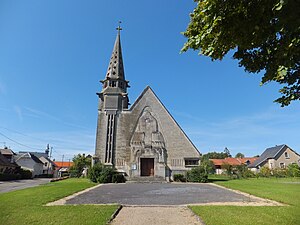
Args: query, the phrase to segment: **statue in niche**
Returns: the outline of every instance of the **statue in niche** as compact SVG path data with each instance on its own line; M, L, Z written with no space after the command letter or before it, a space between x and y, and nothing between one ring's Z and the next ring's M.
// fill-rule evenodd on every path
M159 162L165 162L166 158L166 152L164 139L162 134L159 130L158 122L157 121L148 108L146 108L140 117L134 133L130 142L131 146L132 154L132 161L137 161L137 158L143 155L147 155L148 156L153 155L157 157Z

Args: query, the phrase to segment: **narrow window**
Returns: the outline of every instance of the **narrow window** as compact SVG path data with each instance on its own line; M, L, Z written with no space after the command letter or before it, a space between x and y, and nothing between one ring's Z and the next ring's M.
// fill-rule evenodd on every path
M288 152L285 152L285 158L288 158L286 159L290 158Z

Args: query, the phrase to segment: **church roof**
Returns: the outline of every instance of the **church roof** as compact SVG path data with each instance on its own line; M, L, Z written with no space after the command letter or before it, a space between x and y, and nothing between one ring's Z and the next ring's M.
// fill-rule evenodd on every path
M200 156L200 154L197 148L191 140L180 126L175 119L162 102L149 85L143 91L139 97L138 97L134 103L130 108L130 109L128 110L132 112L142 100L142 99L146 97L146 93L151 93L157 101L162 107L169 116L173 122L179 129L182 133L183 135L186 139L191 145L195 152Z
M108 67L105 79L118 79L125 80L124 68L123 64L122 53L120 37L120 29L121 31L120 25L117 29L118 31L114 46L112 54Z

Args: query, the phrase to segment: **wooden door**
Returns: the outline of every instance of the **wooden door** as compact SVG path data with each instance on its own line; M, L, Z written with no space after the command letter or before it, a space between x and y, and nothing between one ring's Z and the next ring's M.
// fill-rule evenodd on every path
M141 176L154 176L154 158L142 158L140 159L141 167Z

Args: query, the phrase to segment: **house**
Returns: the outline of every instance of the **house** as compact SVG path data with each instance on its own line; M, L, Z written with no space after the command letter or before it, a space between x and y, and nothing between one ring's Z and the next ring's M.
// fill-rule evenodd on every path
M257 157L251 157L237 158L233 158L227 157L229 158L221 159L210 159L211 163L212 161L215 167L216 174L220 174L224 173L226 169L223 168L224 165L230 165L233 167L235 167L239 165L243 165L247 166L249 165L257 159L259 158Z
M59 161L55 161L56 169L55 167L56 171L56 175L59 177L61 177L65 175L68 175L69 173L70 168L73 164L73 162L69 162L65 161L67 162Z
M148 85L130 108L129 99L127 89L130 87L129 82L125 77L120 37L120 32L121 28L119 27L113 50L105 77L102 81L102 90L97 94L99 98L97 127L96 136L96 144L94 161L98 161L103 164L115 167L118 171L127 175L129 180L148 179L169 180L175 174L183 174L200 163L200 154L198 150L161 101L151 88ZM169 93L171 97L173 93Z
M5 155L3 155L0 151L0 173L5 174L11 174L15 172L15 170L19 168L19 166L15 163L12 162L5 157Z
M300 166L300 155L295 151L288 146L284 144L280 145L268 148L263 152L259 158L248 166L253 172L259 172L261 167L266 167L272 170L273 169L278 169L276 168L284 169L290 164L294 163Z
M35 155L28 152L24 152L26 153L18 153L15 157L14 155L15 161L22 169L26 170L30 170L32 173L32 177L35 177L43 174L43 168L44 164L43 162L39 160L39 158L35 156Z
M0 154L2 154L8 161L12 163L14 162L14 157L12 156L16 155L12 150L6 147L3 148L5 149L0 149Z
M46 148L45 152L29 152L32 155L36 156L43 164L43 170L42 174L46 175L47 174L54 175L54 173L56 166L54 162L49 158L49 146L47 146L47 150ZM18 152L22 154L23 154L28 152L23 151Z

